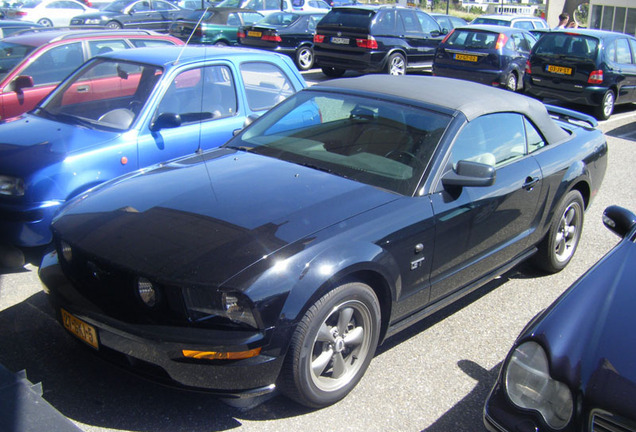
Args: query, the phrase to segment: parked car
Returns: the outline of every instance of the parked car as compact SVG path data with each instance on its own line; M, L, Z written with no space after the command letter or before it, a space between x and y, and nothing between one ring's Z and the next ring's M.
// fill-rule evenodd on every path
M134 28L155 30L166 32L170 24L175 20L184 18L190 11L179 7L165 0L114 0L96 12L79 15L73 18L70 22L71 26L81 26L85 27L89 26L106 27L111 29Z
M291 57L300 71L305 71L311 69L314 63L313 46L313 36L318 23L326 13L278 12L269 15L262 20L249 26L243 27L238 31L238 40L241 45L283 53Z
M217 5L220 7L231 7L255 10L264 15L280 11L280 10L291 12L293 9L290 0L224 0Z
M554 31L544 35L535 46L527 63L525 80L526 90L530 95L541 98L555 98L562 101L581 104L595 107L595 115L600 119L607 119L612 115L615 104L636 103L636 38L622 33L597 30L569 29L565 31Z
M493 14L491 15L482 15L474 19L470 24L483 24L504 26L528 30L539 29L550 29L547 23L543 18L524 15L515 15Z
M443 36L439 24L424 11L398 6L385 6L363 5L333 8L319 23L314 38L314 52L316 65L321 67L324 74L330 77L342 76L346 70L354 70L365 73L383 71L392 75L403 75L409 70L431 69L436 48Z
M174 36L193 44L207 44L219 46L238 45L238 38L237 33L240 26L251 24L263 18L263 15L253 10L247 9L241 9L226 7L216 7L204 10L197 10L191 13L183 20L176 21L171 24L169 28L169 33Z
M41 28L45 26L39 24L30 22L15 20L8 20L0 19L0 39L4 38L17 32L37 28Z
M33 111L0 123L0 238L3 243L23 248L47 245L51 242L50 222L54 213L65 201L106 180L166 160L218 146L226 141L250 119L261 114L286 97L305 86L304 80L289 58L268 52L238 48L209 50L205 47L167 47L162 49L148 48L114 51L93 58L62 83Z
M68 203L52 223L57 252L45 256L39 272L63 326L98 352L126 365L138 365L158 378L228 396L262 394L278 388L293 400L311 407L322 407L342 399L359 382L382 340L459 298L536 253L537 264L552 272L563 269L573 256L581 234L583 213L600 186L607 164L607 145L593 118L562 108L551 113L574 121L553 120L543 104L531 98L466 81L435 77L370 75L319 83L290 97L218 149L174 161L115 180Z
M437 49L433 65L433 75L470 80L491 86L499 86L515 92L523 88L523 79L526 62L530 55L530 51L536 42L536 38L528 31L507 27L487 25L471 25L454 29L440 44Z
M140 47L183 45L181 41L170 36L149 31L137 30L106 31L102 30L69 30L47 29L43 31L38 31L7 37L0 41L0 86L3 90L0 94L0 118L5 119L30 111L65 78L88 59L102 52L107 51Z
M326 2L322 0L292 0L292 6L294 11L318 12L323 14L328 12L332 7Z
M431 13L430 16L434 18L439 24L442 29L445 29L446 33L450 32L454 28L463 26L468 24L464 19L452 15L448 15L439 13Z
M631 342L636 322L633 311L636 306L636 299L634 290L636 246L636 215L620 207L612 206L605 210L603 220L606 226L622 238L621 242L559 297L552 305L532 320L517 339L504 363L496 383L485 405L484 422L489 431L498 432L525 430L550 431L633 431L636 425L636 412L633 407L636 396L636 353Z
M7 9L5 12L6 17L10 19L21 20L38 23L40 25L49 27L56 26L68 26L73 18L78 15L88 13L95 12L96 10L79 1L73 0L25 0L19 7Z

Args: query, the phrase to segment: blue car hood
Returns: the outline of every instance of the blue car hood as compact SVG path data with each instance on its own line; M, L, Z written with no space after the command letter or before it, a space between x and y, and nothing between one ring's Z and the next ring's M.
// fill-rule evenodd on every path
M69 154L86 148L103 144L119 136L119 133L98 130L54 121L33 115L26 114L17 118L0 122L0 174L27 177L31 173L62 160Z
M636 246L633 241L624 240L583 278L573 285L529 332L546 346L551 356L553 378L566 382L574 389L583 393L588 406L606 409L613 413L622 415L635 420L634 405L636 398L636 345L633 340L636 327L636 284Z
M71 202L53 223L54 232L65 241L103 263L127 269L165 282L219 285L251 265L292 243L303 240L303 248L312 242L310 234L401 197L395 194L330 174L269 157L228 149L218 149L199 156L190 157L110 182L88 194Z

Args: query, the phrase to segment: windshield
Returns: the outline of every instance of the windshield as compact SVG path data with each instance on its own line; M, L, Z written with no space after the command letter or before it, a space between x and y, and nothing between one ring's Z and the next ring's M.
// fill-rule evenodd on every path
M223 1L216 6L221 7L237 7L235 8L241 7L241 4L243 0L225 0Z
M503 26L510 27L511 23L507 20L502 20L490 18L477 18L470 24L486 24Z
M478 31L467 29L455 29L446 42L446 44L449 48L470 49L494 49L500 33L487 32L485 31Z
M280 12L276 12L267 16L260 21L259 24L267 24L277 26L286 26L290 25L298 19L299 15L294 13Z
M115 0L102 9L105 11L118 12L120 12L128 6L132 2L129 0Z
M21 45L0 41L0 80L3 80L15 67L19 63L36 48L35 46Z
M446 115L423 109L381 100L334 93L306 90L291 97L228 143L227 146L280 159L406 195L413 195L438 143L451 119Z
M79 70L71 79L52 93L38 109L35 114L62 122L98 128L121 130L128 130L152 93L162 74L162 69L152 66L106 59L93 59Z
M599 40L593 37L563 32L551 32L541 37L533 49L537 55L548 55L572 57L589 60L596 59Z

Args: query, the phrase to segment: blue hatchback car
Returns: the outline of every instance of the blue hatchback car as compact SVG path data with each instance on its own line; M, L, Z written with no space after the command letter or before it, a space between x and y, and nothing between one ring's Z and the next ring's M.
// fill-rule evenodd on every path
M63 82L34 111L0 122L0 242L12 252L50 244L49 224L56 210L67 200L107 180L150 165L221 145L246 123L305 86L305 81L287 56L243 48L236 48L168 47L117 51L98 56L88 62Z
M531 49L538 39L526 30L495 25L470 25L456 28L440 43L437 49L433 64L433 71L434 75L468 80L516 91L523 87L523 79L526 62L530 55Z

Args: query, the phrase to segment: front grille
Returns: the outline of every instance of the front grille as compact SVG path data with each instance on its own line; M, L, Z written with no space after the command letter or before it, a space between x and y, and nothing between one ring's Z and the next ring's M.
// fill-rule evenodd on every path
M636 423L621 417L613 415L609 413L601 411L595 411L592 413L591 428L591 432L636 432Z

